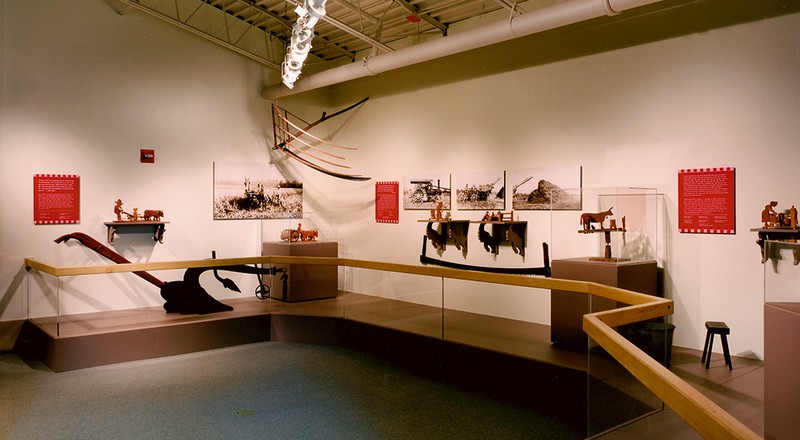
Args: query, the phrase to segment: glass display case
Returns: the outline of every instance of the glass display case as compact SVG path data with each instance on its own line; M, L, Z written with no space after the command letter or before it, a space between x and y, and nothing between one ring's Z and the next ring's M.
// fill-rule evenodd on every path
M661 227L663 212L663 197L654 188L626 187L554 189L558 194L551 194L551 250L553 258L588 257L596 261L617 262L635 260L659 260L660 247L663 243ZM563 199L573 200L571 204L559 203Z

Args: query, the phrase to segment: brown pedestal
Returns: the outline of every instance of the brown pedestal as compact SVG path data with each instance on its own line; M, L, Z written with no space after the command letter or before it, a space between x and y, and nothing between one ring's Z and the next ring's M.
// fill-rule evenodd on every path
M800 303L776 302L764 304L764 413L765 439L779 439L794 438L800 431L800 420L797 416L797 408L800 403L800 383L797 379L797 369L800 362L800 345L797 341L797 336L800 332Z
M552 278L588 281L653 295L657 295L657 263L653 260L636 260L620 262L593 261L586 257L579 258L552 260ZM585 351L588 347L587 336L582 329L582 316L588 313L612 309L619 306L615 301L583 294L555 290L551 292L551 341L561 348L571 348Z
M330 298L336 297L338 290L338 266L334 265L330 266L293 264L289 264L287 273L288 277L285 293L280 275L272 276L271 298L291 302ZM270 242L262 244L262 255L290 256L338 257L338 242L313 242Z

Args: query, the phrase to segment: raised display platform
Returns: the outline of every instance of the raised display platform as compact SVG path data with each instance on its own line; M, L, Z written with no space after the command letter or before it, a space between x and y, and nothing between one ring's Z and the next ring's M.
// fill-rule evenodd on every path
M338 345L375 356L402 367L495 395L504 394L528 401L553 415L579 425L585 423L587 407L587 354L553 348L549 341L549 326L451 310L366 295L341 292L336 298L294 303L246 298L226 300L235 310L205 315L186 315L168 314L158 307L62 316L56 324L55 318L27 320L14 349L21 357L38 360L57 372L193 352L262 341L276 341ZM660 409L660 404L641 397L639 390L613 385L613 379L591 385L594 392L601 388L617 402L624 402L625 410L603 415L602 423L612 426L626 421L630 411L643 414ZM620 375L622 368L614 362L592 357L592 374L612 378Z

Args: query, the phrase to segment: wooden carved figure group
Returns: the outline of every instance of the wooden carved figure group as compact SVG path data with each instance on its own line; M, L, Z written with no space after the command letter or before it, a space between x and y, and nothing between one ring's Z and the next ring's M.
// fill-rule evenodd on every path
M784 212L776 212L774 208L778 205L778 201L772 201L767 204L762 212L761 219L764 228L782 228L797 229L798 223L797 218L798 212L794 205L789 209Z
M160 222L165 213L161 210L145 210L143 215L140 214L138 208L133 208L133 212L129 213L123 210L123 203L121 199L116 200L113 210L116 216L116 222L129 221L135 222L142 221L149 221ZM123 221L123 214L125 218Z

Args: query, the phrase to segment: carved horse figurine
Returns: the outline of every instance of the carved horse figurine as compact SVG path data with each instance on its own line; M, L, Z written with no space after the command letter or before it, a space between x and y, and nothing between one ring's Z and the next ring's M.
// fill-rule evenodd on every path
M613 207L606 211L595 213L583 213L580 218L580 221L584 231L595 229L591 224L594 223L600 223L600 229L604 229L603 223L605 219L613 215L612 211Z
M426 229L426 236L430 239L433 246L438 250L444 250L446 242L446 237L442 234L432 228L432 222L428 222Z
M511 244L512 249L515 254L519 254L523 257L525 256L525 252L524 241L523 236L520 235L519 231L515 230L513 223L509 227L506 233L506 237L507 241Z
M498 252L498 241L489 232L485 231L485 224L481 223L479 227L478 233L479 241L483 244L486 251L496 255Z
M469 223L465 221L453 222L449 223L448 228L448 234L449 238L453 239L455 245L458 250L462 250L465 255L467 251L467 234Z

